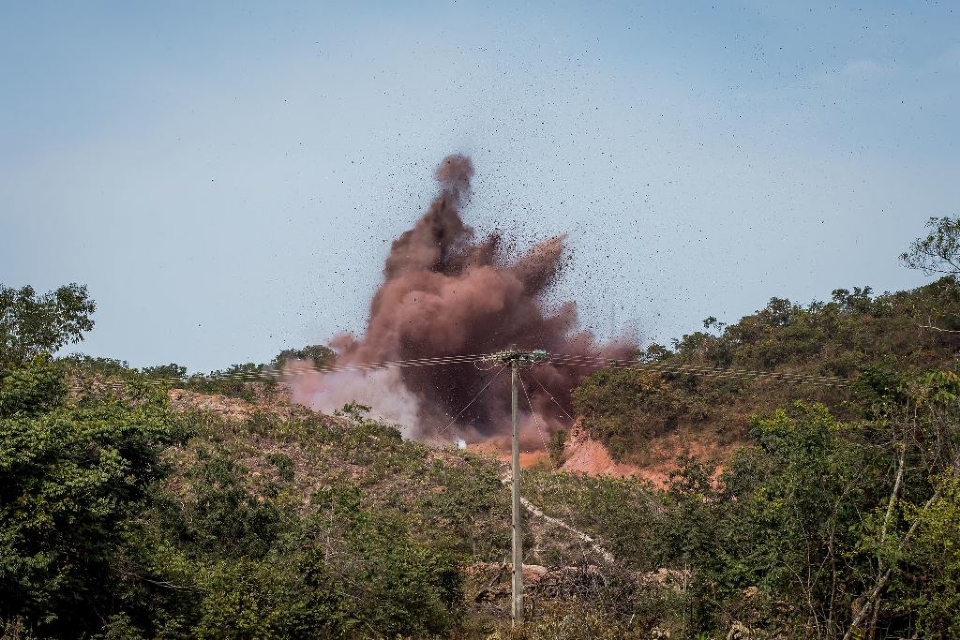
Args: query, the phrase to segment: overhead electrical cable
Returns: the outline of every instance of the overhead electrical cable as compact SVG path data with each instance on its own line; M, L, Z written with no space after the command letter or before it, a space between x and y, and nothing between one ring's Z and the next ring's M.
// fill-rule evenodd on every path
M556 366L593 367L621 367L667 374L722 378L763 378L827 386L848 387L851 381L839 377L809 374L699 366L658 362L644 362L633 359L617 359L598 355L550 353L545 363ZM149 383L162 384L181 384L194 378L218 381L236 380L241 381L280 380L303 375L330 374L345 372L370 372L383 369L429 367L473 364L482 370L478 365L496 354L463 354L409 359L325 366L320 368L310 367L285 371L268 367L259 371L234 371L179 377L148 378ZM123 382L112 382L107 384L117 385ZM81 385L72 385L75 389Z
M443 433L453 425L476 401L490 386L509 365L503 365L496 373L466 406L446 425L437 432L438 435Z
M571 424L576 421L555 398L538 379L534 375L533 379L547 395L558 407L563 413L571 422Z
M686 374L710 377L722 377L769 378L829 386L849 386L849 381L839 377L807 374L712 367L700 367L688 365L638 361L634 359L618 359L599 356L563 354L551 354L549 363L560 366L571 366L598 367L609 366L638 369L664 373Z
M543 433L540 427L540 423L542 420L538 412L534 409L526 386L521 375L518 371L518 379L527 401L532 415L535 417L535 422L541 441L544 452L548 450L547 443ZM543 427L547 427L545 423Z
M322 374L346 372L364 372L392 368L426 367L476 363L482 361L483 355L463 355L388 361L327 366L318 368L312 367L285 371L269 368L258 371L243 371L213 372L209 374L195 374L185 377L152 377L147 380L152 383L169 383L173 384L187 382L194 378L203 378L211 380L228 380L251 381L270 379L283 379L303 375Z

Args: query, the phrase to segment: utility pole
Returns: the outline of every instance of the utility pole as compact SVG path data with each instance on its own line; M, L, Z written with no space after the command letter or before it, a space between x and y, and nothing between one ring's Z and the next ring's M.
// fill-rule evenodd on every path
M519 361L516 357L511 360L512 400L512 560L513 564L512 587L512 605L511 609L513 625L522 623L523 614L522 541L522 518L520 496L520 468L518 414L518 387ZM515 346L511 346L511 350L515 352Z
M523 621L523 587L522 566L523 562L522 541L522 522L520 488L520 478L521 474L520 461L518 414L518 391L519 371L521 364L532 364L546 358L546 351L536 350L527 352L518 350L514 344L507 350L484 358L510 364L512 372L512 530L512 604L511 608L512 622L515 627Z

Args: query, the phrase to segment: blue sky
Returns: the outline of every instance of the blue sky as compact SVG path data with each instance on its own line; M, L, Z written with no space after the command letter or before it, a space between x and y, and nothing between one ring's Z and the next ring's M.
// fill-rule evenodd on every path
M73 281L87 284L98 303L97 326L80 349L140 366L175 361L198 371L269 359L284 347L324 342L338 330L360 330L389 242L418 216L433 194L432 168L450 151L472 154L479 173L466 219L481 231L500 227L525 242L567 232L573 257L555 297L579 301L584 323L603 334L631 324L647 339L663 341L697 329L709 314L731 322L780 295L800 302L828 298L833 288L870 285L879 291L917 286L927 279L898 265L897 257L930 216L959 214L960 17L954 3L640 3L238 3L0 3L0 283L48 289Z

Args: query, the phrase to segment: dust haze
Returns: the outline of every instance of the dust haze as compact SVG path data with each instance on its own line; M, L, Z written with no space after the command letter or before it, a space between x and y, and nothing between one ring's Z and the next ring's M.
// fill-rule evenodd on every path
M455 153L445 158L435 172L439 190L425 214L393 242L383 269L383 281L372 298L366 327L361 335L339 334L330 343L342 365L496 352L514 344L523 349L546 349L549 353L626 359L634 353L638 342L629 336L601 344L590 331L580 328L576 302L547 303L546 294L559 278L565 258L565 236L556 236L520 251L497 232L479 238L461 215L469 200L474 167L469 157ZM302 370L289 377L294 401L329 412L352 400L372 406L374 415L400 423L406 436L427 439L497 440L510 432L510 396L509 371L503 373L453 424L452 419L479 394L502 365L485 370L472 363L427 367L393 368L371 372L322 373ZM523 436L527 447L542 446L544 434L570 423L564 412L572 414L571 392L588 368L544 363L522 372Z

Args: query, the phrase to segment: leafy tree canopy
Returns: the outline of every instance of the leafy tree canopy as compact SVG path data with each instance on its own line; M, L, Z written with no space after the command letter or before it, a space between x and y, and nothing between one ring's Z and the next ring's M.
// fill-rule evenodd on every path
M939 218L932 217L927 221L926 226L929 231L926 237L916 239L911 244L908 251L900 255L901 262L909 268L921 270L928 275L937 273L955 276L960 273L960 218L943 217Z
M288 360L304 360L311 361L317 369L322 368L333 364L335 360L335 354L330 348L323 345L310 345L300 349L286 349L280 352L272 361L271 365L281 370Z
M53 353L65 345L82 341L84 333L93 329L95 323L90 317L96 308L94 301L90 299L86 287L72 283L40 296L30 285L16 289L0 284L0 365L16 365L24 363L44 352Z
M0 620L23 619L47 637L67 637L98 628L102 623L97 613L109 607L115 594L108 585L115 585L125 526L137 512L149 486L165 472L159 456L164 447L180 436L166 409L164 395L136 399L131 405L120 401L68 402L62 368L49 361L49 356L40 356L0 376Z

